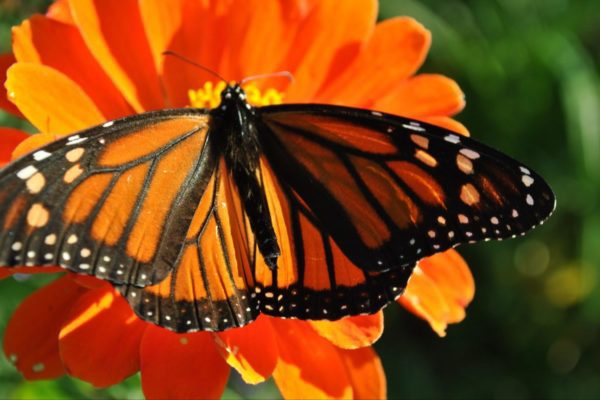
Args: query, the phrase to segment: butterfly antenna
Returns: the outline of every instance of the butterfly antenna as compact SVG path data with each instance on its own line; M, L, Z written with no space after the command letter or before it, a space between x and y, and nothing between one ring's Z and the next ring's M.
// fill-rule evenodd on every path
M173 51L167 50L162 53L163 55L168 56L173 56L189 64L199 68L208 73L212 75L222 81L229 86L229 81L228 81L216 72L213 70L203 65L193 61L192 60Z
M274 77L283 77L287 78L292 84L294 81L294 77L292 73L288 71L279 71L279 72L260 74L247 77L241 80L240 85L242 85L250 81L269 78Z

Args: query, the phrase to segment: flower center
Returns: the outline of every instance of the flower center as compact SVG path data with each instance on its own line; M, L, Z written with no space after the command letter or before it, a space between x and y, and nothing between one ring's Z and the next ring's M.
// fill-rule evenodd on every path
M202 88L196 90L190 89L188 92L188 97L190 102L190 106L196 108L215 108L221 103L221 93L226 87L225 82L220 82L216 84L210 81L206 81ZM272 88L268 88L263 91L254 84L250 83L242 86L246 94L246 100L253 106L262 106L282 104L284 95L282 92Z

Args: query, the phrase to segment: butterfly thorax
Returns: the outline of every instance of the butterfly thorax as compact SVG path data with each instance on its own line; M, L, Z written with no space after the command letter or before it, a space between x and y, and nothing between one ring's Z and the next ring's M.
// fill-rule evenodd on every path
M269 267L275 268L280 251L272 224L266 197L260 178L260 171L259 167L261 151L256 122L256 116L254 110L246 100L246 96L242 88L238 85L228 85L221 94L221 102L219 106L211 111L211 123L210 130L216 133L217 149L224 158L229 170L232 174L244 206L244 210L248 217L260 251Z

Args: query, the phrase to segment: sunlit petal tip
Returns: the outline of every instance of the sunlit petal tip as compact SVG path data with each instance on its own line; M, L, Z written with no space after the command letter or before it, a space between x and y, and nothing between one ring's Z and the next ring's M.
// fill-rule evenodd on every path
M370 346L380 338L383 333L384 326L383 317L383 311L370 315L363 315L345 318L335 321L327 321L323 320L315 321L310 321L311 326L322 336L338 347L345 349L355 349Z
M42 65L30 63L17 63L9 68L5 85L11 99L32 124L36 126L40 131L48 133L65 134L80 130L103 122L104 118L93 102L79 86L65 75L52 68Z
M275 335L271 324L268 317L264 316L259 316L256 321L242 328L231 329L223 332L215 333L214 339L218 349L221 353L229 365L237 370L244 381L250 384L256 384L264 381L270 377L277 363L279 352L275 340Z
M445 335L447 324L461 322L465 316L465 309L473 298L475 290L474 280L468 267L460 255L454 250L449 250L422 260L411 277L405 292L398 301L415 314L428 321L434 331L441 336Z

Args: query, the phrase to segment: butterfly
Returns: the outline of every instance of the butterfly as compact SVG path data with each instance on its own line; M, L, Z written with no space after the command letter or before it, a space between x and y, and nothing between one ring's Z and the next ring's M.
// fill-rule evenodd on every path
M109 281L126 299L140 318L177 332L204 330L218 331L247 324L261 313L282 317L335 320L345 316L375 312L401 295L418 260L462 243L519 236L546 220L555 207L555 197L546 182L528 167L472 139L429 124L375 111L330 105L298 104L252 107L239 84L228 84L221 94L221 104L213 109L177 109L156 111L120 119L70 135L22 157L0 171L0 266L59 265L70 271Z

